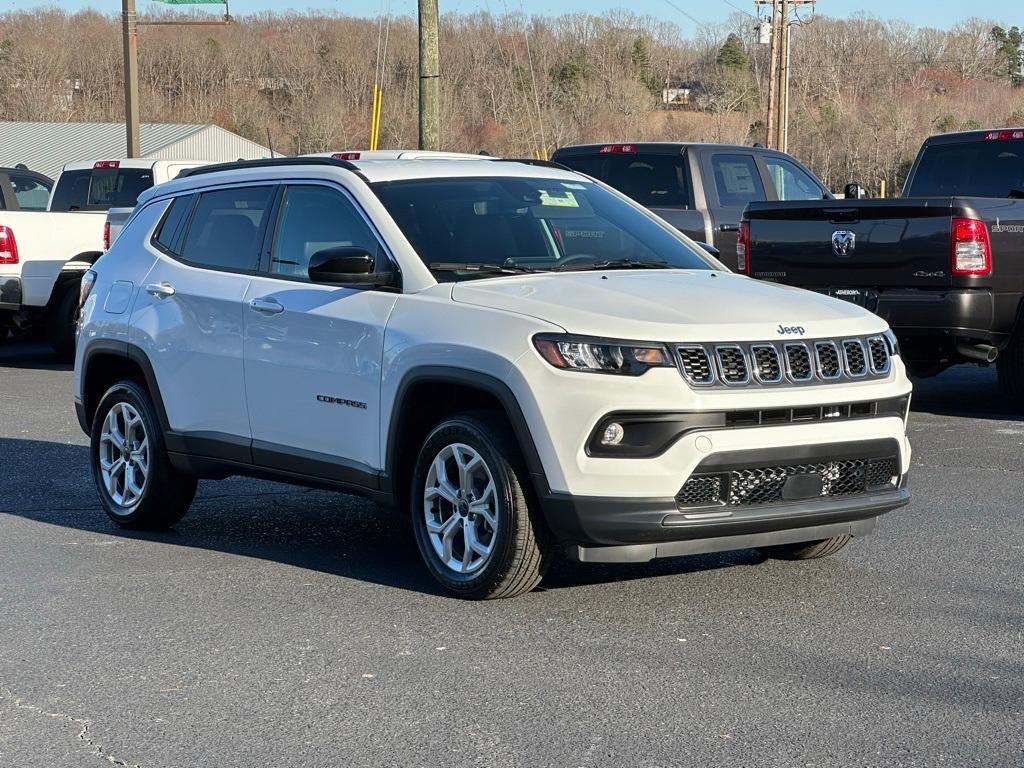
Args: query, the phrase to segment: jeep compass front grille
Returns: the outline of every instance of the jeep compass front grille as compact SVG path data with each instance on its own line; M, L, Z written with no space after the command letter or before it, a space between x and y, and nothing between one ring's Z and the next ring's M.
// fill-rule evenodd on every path
M676 346L675 350L682 375L688 383L697 387L729 387L816 384L825 384L887 376L891 369L891 358L888 344L881 335L863 338L825 339L778 342L769 341L748 343L695 343Z

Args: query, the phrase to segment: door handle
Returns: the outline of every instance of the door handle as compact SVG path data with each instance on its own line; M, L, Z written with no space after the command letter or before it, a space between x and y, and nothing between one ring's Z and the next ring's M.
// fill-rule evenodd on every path
M284 311L284 307L276 300L272 298L254 298L249 303L251 309L262 314L278 314Z
M739 232L739 224L723 224L718 227L719 232Z
M175 290L173 286L165 282L160 283L151 283L147 285L145 289L147 293L159 298L164 298L172 296L175 294Z

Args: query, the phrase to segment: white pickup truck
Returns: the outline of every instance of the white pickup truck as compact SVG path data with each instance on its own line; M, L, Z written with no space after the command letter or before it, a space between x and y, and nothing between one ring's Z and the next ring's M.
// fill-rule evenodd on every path
M60 357L70 358L74 348L74 327L81 276L101 255L105 247L105 215L110 207L133 209L139 194L156 184L175 178L182 170L204 164L204 161L172 160L117 159L67 164L53 187L46 210L0 210L0 339L12 328L17 334L40 324L44 327L47 340Z

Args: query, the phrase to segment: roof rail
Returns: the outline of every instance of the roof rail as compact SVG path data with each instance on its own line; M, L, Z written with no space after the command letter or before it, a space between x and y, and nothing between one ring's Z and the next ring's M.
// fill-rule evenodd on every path
M493 162L512 162L567 171L574 172L573 169L555 161L529 158L494 158Z
M253 160L242 160L194 167L181 172L177 178L182 178L223 171L288 166L330 166L352 171L365 181L365 177L357 166L351 162L329 157L286 157L284 158L268 158Z

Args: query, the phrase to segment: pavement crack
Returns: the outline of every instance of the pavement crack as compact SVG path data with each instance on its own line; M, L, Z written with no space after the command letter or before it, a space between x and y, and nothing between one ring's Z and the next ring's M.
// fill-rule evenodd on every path
M53 712L24 700L16 696L9 689L2 689L0 693L0 701L7 700L11 702L16 709L33 713L40 716L65 721L79 728L77 737L89 750L91 755L111 765L121 768L142 768L139 764L127 762L111 753L92 736L90 729L93 723L90 719L77 717L61 712Z

